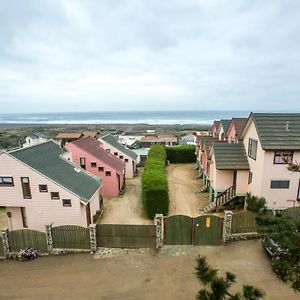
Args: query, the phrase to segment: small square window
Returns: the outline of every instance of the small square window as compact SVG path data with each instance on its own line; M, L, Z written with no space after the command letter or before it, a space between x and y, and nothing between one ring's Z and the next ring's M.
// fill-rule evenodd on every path
M110 149L106 149L106 152L110 153Z
M63 202L63 206L66 207L71 207L72 206L71 203L71 199L63 199L62 202Z
M59 197L59 192L51 192L51 199L56 200L57 200L61 197Z
M121 155L118 157L121 159L125 158Z
M106 171L105 174L107 176L111 176L111 171Z
M48 188L47 185L42 184L44 185L39 185L39 192L48 192Z
M99 165L98 170L99 172L103 172L104 171L104 167L100 166Z
M95 162L91 162L91 167L97 167L97 163Z
M117 156L118 156L118 152L114 152L114 155Z
M125 162L128 162L128 159L125 159Z
M5 186L14 186L13 177L0 177L0 185Z

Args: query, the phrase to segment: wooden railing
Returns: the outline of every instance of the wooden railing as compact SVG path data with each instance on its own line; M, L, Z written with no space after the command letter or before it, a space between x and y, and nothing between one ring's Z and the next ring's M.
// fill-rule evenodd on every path
M233 185L221 193L217 196L216 196L214 200L216 204L216 207L222 206L224 204L228 202L233 199L236 195L236 185Z

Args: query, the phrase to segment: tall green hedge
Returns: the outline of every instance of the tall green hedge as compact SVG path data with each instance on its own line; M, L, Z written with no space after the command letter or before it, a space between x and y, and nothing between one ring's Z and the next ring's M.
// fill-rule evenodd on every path
M153 145L150 150L148 154L148 159L145 165L144 172L142 178L142 195L143 207L146 214L149 218L154 218L156 213L168 214L169 205L168 184L166 172L166 152L163 146L157 145Z
M164 148L166 149L167 160L169 160L171 164L172 163L196 163L195 146L193 145L179 145L181 146L168 147Z

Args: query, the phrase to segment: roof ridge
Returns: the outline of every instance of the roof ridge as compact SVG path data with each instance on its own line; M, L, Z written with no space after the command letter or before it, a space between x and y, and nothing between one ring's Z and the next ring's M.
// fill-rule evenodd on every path
M55 141L56 140L51 139L49 140L47 140L47 141L36 144L26 147L22 148L24 147L19 147L16 149L7 151L7 153L12 153L20 151L24 151L32 148L35 147L41 146L41 145L52 142L58 145L60 144Z

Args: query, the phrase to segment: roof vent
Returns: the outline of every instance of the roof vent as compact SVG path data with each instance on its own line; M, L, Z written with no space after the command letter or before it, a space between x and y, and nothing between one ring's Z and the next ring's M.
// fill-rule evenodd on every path
M81 170L79 167L75 167L74 170L79 173Z
M286 131L289 131L289 125L290 125L289 121L286 121Z

